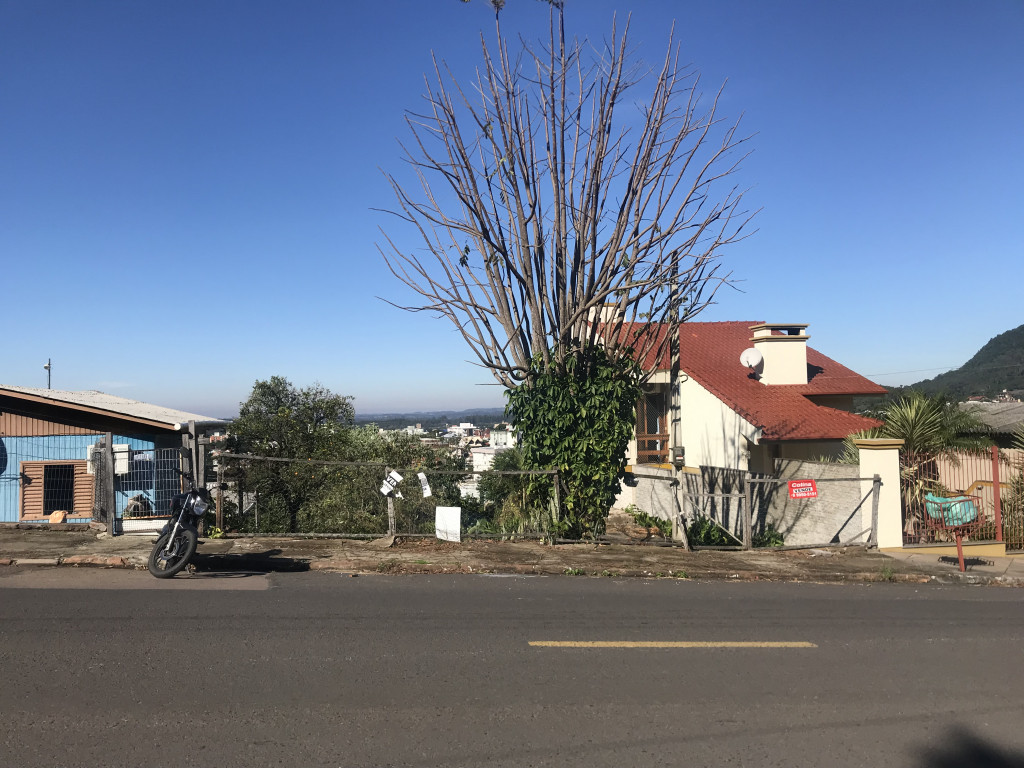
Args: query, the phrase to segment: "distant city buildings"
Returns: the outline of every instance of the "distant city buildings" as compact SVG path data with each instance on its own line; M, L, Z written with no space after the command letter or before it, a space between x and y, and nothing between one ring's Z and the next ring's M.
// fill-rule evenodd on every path
M506 423L501 423L496 425L491 429L490 438L490 446L496 448L510 448L516 446L516 439L515 434L510 424Z
M479 498L478 486L480 474L491 469L496 455L509 449L506 447L480 446L469 449L470 459L469 467L473 472L469 479L464 481L459 485L462 496Z
M448 424L432 433L424 430L421 423L394 430L380 430L381 433L391 432L407 434L418 438L424 442L447 444L453 454L463 456L466 460L466 470L472 473L459 486L463 496L472 497L479 497L478 484L480 473L490 470L493 465L494 457L500 453L516 446L517 442L515 431L509 423L501 422L489 427L481 427L469 422L461 422L457 424Z

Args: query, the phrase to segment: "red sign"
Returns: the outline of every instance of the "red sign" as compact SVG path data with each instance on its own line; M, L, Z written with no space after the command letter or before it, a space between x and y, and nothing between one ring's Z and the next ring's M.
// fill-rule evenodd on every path
M789 498L794 499L806 499L817 498L818 495L815 480L797 480L788 482L789 494Z

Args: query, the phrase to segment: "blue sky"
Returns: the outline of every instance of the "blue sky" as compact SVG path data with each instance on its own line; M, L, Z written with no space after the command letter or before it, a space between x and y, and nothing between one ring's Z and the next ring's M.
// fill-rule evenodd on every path
M279 374L302 386L316 381L354 398L359 412L500 406L504 398L446 322L399 311L376 297L407 298L375 250L391 196L380 170L402 171L403 111L419 106L432 49L465 79L479 61L479 33L493 31L492 16L483 0L345 2L0 0L0 250L6 325L0 383L45 387L44 362L52 357L54 388L99 390L217 416L232 415L257 379ZM729 79L721 109L756 137L738 179L757 215L758 234L722 254L741 290L725 290L701 319L808 323L812 346L884 384L910 383L964 363L988 338L1024 323L1024 7L1022 0L922 0L794 1L567 0L569 30L599 40L609 32L613 13L632 14L632 40L644 60L660 60L673 19L685 58L700 69L707 93ZM546 7L532 0L508 0L505 31L539 39L546 27ZM412 234L388 228L414 248Z

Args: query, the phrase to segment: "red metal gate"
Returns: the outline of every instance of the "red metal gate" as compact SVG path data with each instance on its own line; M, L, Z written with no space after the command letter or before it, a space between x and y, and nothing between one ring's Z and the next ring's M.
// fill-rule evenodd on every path
M1001 508L1004 539L1007 550L1024 550L1024 450L1003 450L999 452L1000 460Z
M965 539L976 541L1004 541L1008 550L1024 550L1024 452L993 448L975 452L962 452L944 455L901 452L901 491L903 503L904 543L911 544L944 542L953 540L940 516L951 507L950 500L961 498L968 500L977 508L977 518L963 527Z

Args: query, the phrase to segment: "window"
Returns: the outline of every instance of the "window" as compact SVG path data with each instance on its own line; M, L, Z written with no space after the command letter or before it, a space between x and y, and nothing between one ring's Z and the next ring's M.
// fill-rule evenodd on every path
M93 478L87 473L87 461L27 461L21 462L20 487L20 520L44 520L53 512L59 510L67 511L69 517L91 518L94 495Z
M643 394L637 406L637 464L664 464L668 462L668 454L669 434L667 412L667 392L663 390Z
M43 480L43 513L46 517L55 511L62 510L70 512L74 509L74 466L69 464L52 464L44 467Z

